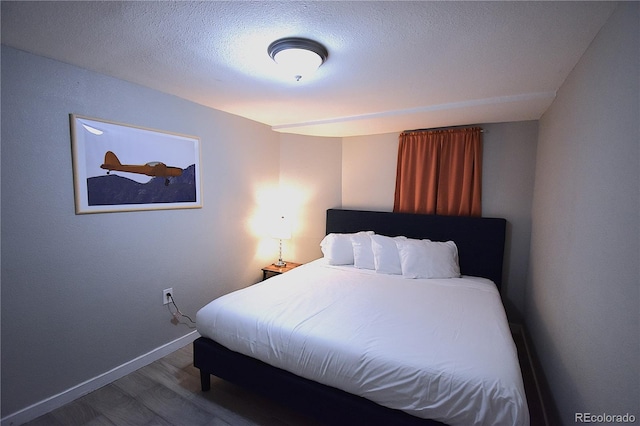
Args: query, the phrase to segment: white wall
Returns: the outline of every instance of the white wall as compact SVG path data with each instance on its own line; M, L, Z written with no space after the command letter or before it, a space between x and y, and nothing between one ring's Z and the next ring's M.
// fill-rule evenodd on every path
M639 55L640 49L639 6L637 2L623 2L617 8L558 92L556 100L540 121L532 222L531 267L526 298L526 320L563 423L567 425L575 423L575 413L634 414L637 422L640 417L640 344L639 340L640 284L640 204Z
M398 141L398 133L343 138L342 187L342 207L349 209L360 209L364 208L376 211L393 211L397 162Z
M533 186L538 125L536 121L488 124L481 125L485 130L483 142L483 216L506 217L508 223L505 253L506 266L503 293L507 312L512 320L519 321L523 311L525 283L528 269L531 219L530 215ZM398 133L378 135L343 138L342 187L342 203L344 208L364 209L389 211L393 209L397 160Z
M531 231L531 215L535 170L538 129L538 121L526 121L524 122L485 124L481 126L485 129L483 149L483 171L482 194L483 215L490 217L503 217L507 219L507 227L505 247L505 280L503 284L503 301L511 321L522 322L524 307L525 290L529 265L529 254Z
M155 91L3 46L1 75L2 93L2 311L2 417L58 394L191 332L193 326L171 324L167 307L161 304L162 289L172 286L181 310L192 315L210 299L260 280L260 267L272 260L272 253L260 253L261 231L255 226L265 204L259 193L263 187L277 187L280 177L280 136L266 126ZM203 209L74 215L69 112L200 137L202 145L201 171L204 205Z
M280 136L280 197L278 202L287 208L292 218L292 240L284 242L283 257L292 261L304 263L322 256L319 244L325 234L326 216L327 208L341 207L341 167L342 155L340 138L329 138L284 134Z

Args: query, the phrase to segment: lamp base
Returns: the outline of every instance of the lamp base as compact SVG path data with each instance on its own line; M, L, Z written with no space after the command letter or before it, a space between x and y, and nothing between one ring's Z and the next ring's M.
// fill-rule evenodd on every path
M280 267L284 267L288 264L287 263L283 261L281 259L276 262L274 262L274 265Z

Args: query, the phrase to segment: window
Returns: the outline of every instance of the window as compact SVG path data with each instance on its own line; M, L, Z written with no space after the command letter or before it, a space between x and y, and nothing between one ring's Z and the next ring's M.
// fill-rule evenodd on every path
M394 207L394 212L398 212L466 216L481 216L482 137L482 129L478 127L469 128L404 132L399 135L398 161Z

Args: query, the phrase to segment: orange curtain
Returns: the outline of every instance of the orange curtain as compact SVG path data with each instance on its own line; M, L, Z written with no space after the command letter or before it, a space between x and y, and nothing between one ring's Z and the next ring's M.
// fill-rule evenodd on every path
M478 127L471 128L407 132L400 133L399 142L394 211L398 212L466 216L481 216L482 137L482 129Z

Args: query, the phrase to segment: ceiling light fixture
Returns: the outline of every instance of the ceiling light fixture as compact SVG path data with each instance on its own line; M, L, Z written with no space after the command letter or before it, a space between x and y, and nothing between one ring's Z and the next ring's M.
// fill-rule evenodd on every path
M276 63L284 68L289 75L293 75L296 81L300 81L303 77L308 78L325 62L328 56L328 51L323 45L310 39L290 37L277 40L270 44L267 50L269 55Z

